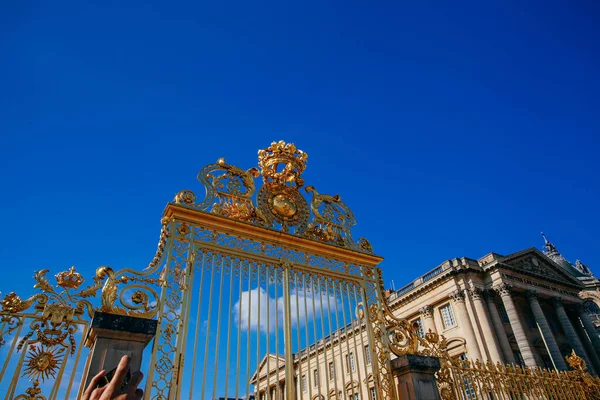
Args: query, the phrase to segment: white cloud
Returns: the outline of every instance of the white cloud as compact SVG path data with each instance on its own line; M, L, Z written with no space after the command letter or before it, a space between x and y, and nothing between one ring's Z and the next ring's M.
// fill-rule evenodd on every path
M276 298L272 297L262 288L253 289L249 291L243 291L233 308L235 322L243 328L248 328L248 318L250 318L250 329L255 331L260 327L261 332L274 332L276 328L276 313L278 318L279 329L282 329L284 322L284 300L283 296ZM321 318L321 307L323 307L323 316L328 315L329 308L334 314L337 299L330 295L328 305L327 295L322 295L322 300L318 293L314 295L309 292L305 294L300 291L296 296L296 292L292 291L290 297L291 319L294 326L298 325L303 326L306 320L313 321L313 297L314 299L314 310L316 314L316 319ZM260 324L259 321L259 297L260 299ZM269 322L267 325L267 311L269 314ZM241 304L241 321L239 317L240 306ZM250 317L247 310L250 306ZM338 300L338 308L341 306Z

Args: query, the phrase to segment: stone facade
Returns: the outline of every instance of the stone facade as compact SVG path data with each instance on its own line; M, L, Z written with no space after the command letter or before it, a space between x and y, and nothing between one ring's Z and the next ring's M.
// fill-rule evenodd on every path
M447 261L400 289L385 292L387 302L394 315L418 324L424 332L433 331L448 338L450 355L487 361L518 364L528 367L566 369L565 357L573 350L585 360L591 373L600 372L600 338L597 328L600 324L600 281L592 276L587 267L568 263L547 239L543 251L531 248L505 256L491 253L477 260L464 257ZM312 400L316 398L334 397L344 391L352 397L370 400L374 389L371 366L363 346L328 346L327 340L364 344L369 343L366 333L356 326L351 330L320 342L327 349L319 354L319 359L313 356L308 364L305 357L307 349L297 355L295 387L297 398ZM260 394L258 400L273 400L283 397L284 390L272 391L272 396L265 396L265 385L255 375L251 383L258 386ZM355 372L348 370L347 354L354 354ZM329 371L332 359L336 370L345 372L330 376ZM280 389L284 386L283 373L280 373ZM316 369L318 376L318 383L313 375ZM276 374L275 368L271 368L271 375ZM280 359L280 367L285 368ZM270 365L278 365L274 360Z

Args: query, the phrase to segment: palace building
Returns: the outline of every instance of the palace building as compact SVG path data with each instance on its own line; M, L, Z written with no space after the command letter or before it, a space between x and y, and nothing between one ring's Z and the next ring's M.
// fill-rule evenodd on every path
M388 303L397 315L415 322L425 331L429 329L447 337L451 354L469 358L519 364L530 367L566 369L565 357L573 350L585 360L591 372L600 371L600 338L596 327L600 316L598 282L586 266L579 261L574 265L568 262L545 237L544 251L531 248L505 256L491 253L477 260L464 257L447 261L400 289L388 294Z
M516 364L520 366L567 370L565 357L573 351L585 360L591 374L600 374L600 281L594 277L589 268L579 261L573 265L564 258L553 244L544 237L543 251L531 248L507 255L491 253L479 259L472 259L464 257L448 260L398 290L389 290L384 294L389 307L395 316L409 321L418 326L421 335L430 330L446 337L450 355L467 359ZM294 370L297 398L313 400L340 396L343 392L353 399L376 399L371 366L371 359L375 353L368 348L367 331L363 322L355 321L294 355ZM257 400L279 399L283 397L285 360L275 355L267 355L250 381L258 391Z

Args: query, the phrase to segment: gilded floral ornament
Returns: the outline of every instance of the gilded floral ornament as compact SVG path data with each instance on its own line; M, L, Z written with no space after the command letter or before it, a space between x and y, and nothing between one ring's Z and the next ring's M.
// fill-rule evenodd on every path
M254 167L244 170L226 163L224 158L218 159L216 163L208 165L199 172L198 179L205 187L206 195L202 202L197 203L195 194L189 190L182 191L175 196L174 203L212 213L228 218L314 240L360 252L372 254L374 249L364 237L355 242L350 233L356 221L351 211L338 195L319 194L313 186L306 186L306 192L313 195L310 204L300 192L305 183L301 175L307 167L308 155L293 144L279 141L258 152L258 168ZM262 176L263 186L256 191L255 178Z
M40 382L36 380L32 382L32 386L27 389L26 389L25 393L15 397L14 400L46 400L46 397L41 394L41 389L39 388Z
M574 370L585 371L587 370L587 367L585 361L576 354L574 350L573 349L570 355L566 356L566 360L570 367L574 369Z
M151 278L143 276L124 275L126 274L117 275L113 269L107 266L97 268L95 281L100 283L104 281L101 294L101 306L97 309L100 311L115 314L126 315L144 318L151 318L155 316L158 311L158 294L151 284L162 284L161 278ZM126 289L136 289L131 296L126 296ZM125 288L119 289L119 284L126 284ZM122 307L115 304L118 299ZM151 295L154 301L149 300Z
M25 368L22 376L27 376L32 380L44 382L47 378L56 378L59 367L63 360L63 353L64 349L55 348L51 348L43 346L33 346L28 352L25 361Z
M420 354L439 357L441 369L436 373L436 381L442 400L452 400L464 398L464 393L468 393L470 398L489 398L490 394L494 392L494 398L561 399L600 399L600 379L587 373L585 362L573 352L566 358L573 371L562 371L538 368L524 368L514 365L465 359L457 357L450 357L447 350L447 342L445 338L430 330L420 342Z

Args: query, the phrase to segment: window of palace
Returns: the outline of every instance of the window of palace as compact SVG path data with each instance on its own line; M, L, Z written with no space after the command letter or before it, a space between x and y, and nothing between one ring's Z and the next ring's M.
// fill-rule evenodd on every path
M475 399L476 397L476 393L473 386L473 381L469 379L464 378L463 380L463 384L465 396L466 399ZM458 357L463 363L464 366L466 366L466 362L468 359L466 353L461 353Z
M369 390L370 396L370 400L377 400L376 391L375 393L375 388L373 387L372 386Z
M593 301L589 300L584 302L584 305L589 313L594 314L600 314L600 307Z
M346 355L346 359L347 373L354 372L355 372L355 362L353 353L348 353L350 354Z
M420 318L418 318L412 322L412 324L417 326L417 332L422 339L424 336L424 331L422 321Z
M364 350L366 365L370 365L371 363L371 356L369 348L369 346L367 345L364 346Z
M449 303L441 307L440 306L440 311L444 327L447 328L451 327L456 325L456 321L450 304Z
M318 369L315 369L313 372L313 383L315 387L318 387L319 385L319 378Z
M302 375L301 380L301 388L302 392L306 393L306 375Z
M329 379L332 380L335 378L335 371L334 362L329 362Z

